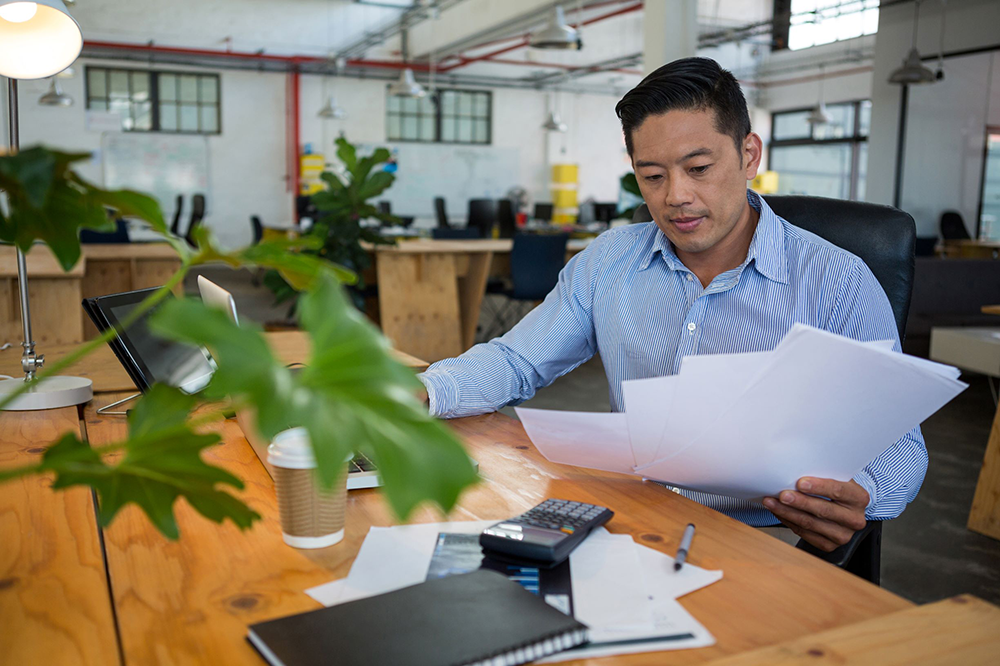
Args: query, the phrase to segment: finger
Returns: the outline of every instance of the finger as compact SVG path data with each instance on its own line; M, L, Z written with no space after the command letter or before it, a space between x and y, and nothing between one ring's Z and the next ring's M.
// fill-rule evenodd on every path
M816 516L824 520L841 525L853 531L859 530L865 527L866 523L863 511L859 508L851 508L833 501L792 491L783 491L780 495L780 502L785 505L793 507Z
M802 528L794 523L788 522L779 518L784 525L801 538L812 545L826 552L831 552L837 548L837 544L823 536L814 532Z
M802 492L829 498L844 505L867 507L869 499L868 494L857 482L843 482L832 479L812 477L802 477L797 484L797 489Z
M816 533L839 545L843 545L849 541L854 532L840 525L820 518L814 515L784 504L772 498L765 498L764 504L779 520L791 522L805 530Z

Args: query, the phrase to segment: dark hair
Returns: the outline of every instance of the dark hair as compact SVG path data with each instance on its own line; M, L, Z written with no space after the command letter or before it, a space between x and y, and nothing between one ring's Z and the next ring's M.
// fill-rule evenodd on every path
M735 77L711 58L691 57L673 61L659 68L647 76L621 99L614 109L621 121L628 154L633 155L632 133L649 115L660 115L672 110L714 110L716 130L732 137L742 159L743 140L752 131L745 98Z

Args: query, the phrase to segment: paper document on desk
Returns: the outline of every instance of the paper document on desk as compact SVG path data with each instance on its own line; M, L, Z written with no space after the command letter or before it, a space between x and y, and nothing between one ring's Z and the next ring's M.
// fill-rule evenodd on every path
M544 457L554 462L633 474L684 488L745 499L775 496L805 475L847 481L890 446L966 388L956 368L893 352L890 340L864 343L797 323L773 351L686 357L677 376L622 382L626 413L623 428L620 414L585 414L516 408L527 433ZM559 425L557 439L546 424L555 422ZM630 453L636 465L625 470ZM656 430L663 429L659 441L655 441ZM548 436L535 437L540 430Z

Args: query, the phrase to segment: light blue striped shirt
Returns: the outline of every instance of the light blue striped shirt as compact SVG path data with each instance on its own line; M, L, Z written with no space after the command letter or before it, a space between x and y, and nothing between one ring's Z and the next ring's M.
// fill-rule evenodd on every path
M745 261L738 267L717 276L707 287L677 258L668 239L653 222L613 229L601 235L562 269L558 283L542 303L502 337L475 346L459 357L436 362L421 377L428 390L431 413L446 418L481 414L529 399L540 389L599 353L609 382L612 411L624 410L621 381L678 373L684 355L771 351L797 321L861 341L895 339L894 350L900 350L896 326L886 294L861 259L778 217L755 192L748 190L748 201L761 215ZM927 468L927 452L918 426L853 477L870 495L867 518L884 519L898 516L918 492ZM681 489L682 494L753 526L777 525L777 519L759 503Z

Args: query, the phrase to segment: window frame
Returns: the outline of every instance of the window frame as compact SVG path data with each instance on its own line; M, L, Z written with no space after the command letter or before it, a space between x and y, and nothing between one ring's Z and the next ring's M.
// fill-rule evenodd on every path
M789 46L792 14L792 0L773 0L772 9L772 29L771 52L790 50ZM851 37L844 39L839 39L821 44L816 44L796 50L805 50L819 46L823 46L866 36L877 35L877 30L872 33L863 33L855 37ZM877 9L881 12L882 6L880 1ZM842 4L853 0L840 0Z
M84 84L85 110L91 110L91 99L110 100L109 96L101 98L92 97L90 87L90 71L97 70L105 71L106 94L110 93L108 86L111 72L123 72L128 75L129 87L129 99L131 103L133 73L147 74L150 78L149 101L151 105L151 129L127 129L123 127L122 131L138 133L158 133L174 135L203 136L221 135L223 130L222 121L222 95L220 74L212 72L207 73L192 71L114 67L86 64L84 68ZM203 106L210 106L212 102L202 102L200 78L214 78L216 87L216 99L214 103L216 112L216 131L196 130L162 130L160 119L160 74L179 76L194 76L198 78L197 92L198 100L195 104L199 110L199 127L201 123L200 111ZM177 99L173 102L180 108L181 101Z
M416 115L418 121L426 116L421 113L415 114L398 111L390 111L386 106L386 140L397 143L442 144L448 145L487 146L492 145L493 135L493 91L462 88L441 88L436 91L431 100L434 110L434 139L395 138L390 136L389 127L389 115L399 116L402 129L402 118ZM472 120L486 120L486 141L447 140L443 139L443 125L446 118L456 120L460 118L468 118ZM445 93L464 93L486 97L487 111L485 116L455 114L445 114L443 110L442 98Z
M812 137L812 127L810 127L810 137L806 138L782 139L774 139L777 120L778 116L812 111L813 107L808 107L785 109L771 113L770 138L768 145L768 169L773 163L773 148L843 144L851 144L851 168L849 190L849 200L856 201L858 191L861 144L867 144L870 135L861 135L861 106L869 99L860 99L829 104L828 107L849 105L853 107L853 125L849 136L817 139Z

